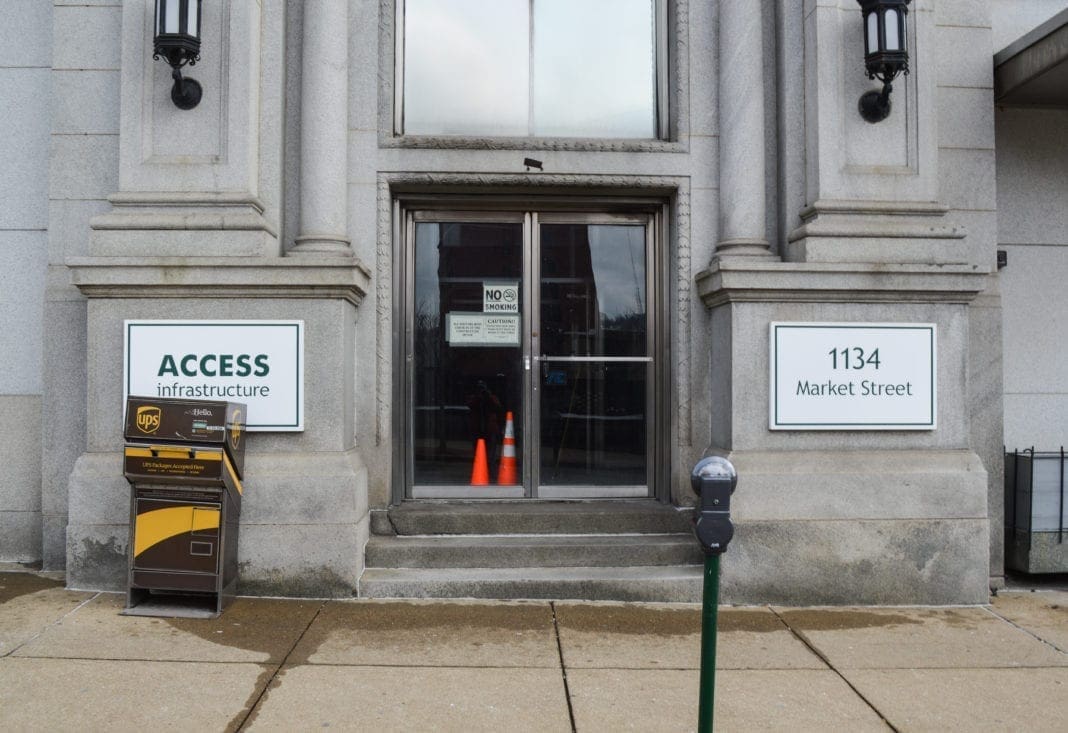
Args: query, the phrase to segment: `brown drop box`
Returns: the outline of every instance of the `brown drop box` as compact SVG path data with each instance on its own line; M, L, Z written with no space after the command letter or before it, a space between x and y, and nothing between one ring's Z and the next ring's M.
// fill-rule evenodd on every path
M237 550L239 531L239 509L231 499L232 493L220 487L134 486L131 498L131 522L127 604L123 614L137 616L217 617L231 603L235 595L238 576Z
M201 448L217 446L227 454L238 479L244 475L245 431L247 409L246 404L218 401L168 399L131 396L127 399L125 427L125 436L128 442L141 443L191 444Z

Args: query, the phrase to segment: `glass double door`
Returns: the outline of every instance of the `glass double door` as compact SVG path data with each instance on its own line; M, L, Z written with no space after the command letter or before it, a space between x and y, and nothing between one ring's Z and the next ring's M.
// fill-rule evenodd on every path
M517 214L420 211L408 215L409 297L407 324L407 495L416 498L521 498L640 497L650 496L654 362L651 312L653 231L651 216L524 213Z

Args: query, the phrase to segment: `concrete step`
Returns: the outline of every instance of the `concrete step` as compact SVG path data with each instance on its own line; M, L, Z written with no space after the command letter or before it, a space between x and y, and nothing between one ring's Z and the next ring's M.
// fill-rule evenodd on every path
M618 567L570 567L470 568L439 569L367 568L360 581L358 595L364 598L442 598L596 600L660 602L700 602L703 588L703 566Z
M381 522L375 522L376 531L386 530L401 535L431 535L548 534L687 533L691 531L690 510L667 505L652 500L570 501L530 501L515 500L456 502L410 501L388 510L389 527L383 527Z
M367 545L366 563L368 567L385 568L475 568L482 567L505 568L533 567L609 567L623 564L641 566L700 565L704 561L698 544L691 533L687 534L567 535L508 536L456 535L430 537L398 536L390 537L372 536Z

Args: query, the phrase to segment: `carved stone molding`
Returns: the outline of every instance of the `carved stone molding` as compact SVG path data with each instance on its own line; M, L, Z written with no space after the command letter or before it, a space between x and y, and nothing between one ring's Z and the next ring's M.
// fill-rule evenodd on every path
M276 227L264 217L264 205L256 196L246 193L212 192L119 192L108 197L113 210L90 219L90 255L105 257L159 256L162 252L174 256L270 256L278 251L278 236Z
M931 202L868 201L858 200L819 200L801 211L802 225L790 233L785 249L785 258L792 261L945 264L964 264L970 261L963 227L946 223L947 207Z
M709 268L697 274L695 279L699 295L707 307L712 308L734 302L887 303L936 303L967 304L987 287L988 274L974 265L897 265L854 263L800 263L746 260L739 258L713 262Z
M213 257L182 258L178 257L81 257L67 260L73 284L88 298L129 299L177 298L184 299L342 299L357 307L370 288L370 272L357 258L332 258L323 260L290 259L275 257Z

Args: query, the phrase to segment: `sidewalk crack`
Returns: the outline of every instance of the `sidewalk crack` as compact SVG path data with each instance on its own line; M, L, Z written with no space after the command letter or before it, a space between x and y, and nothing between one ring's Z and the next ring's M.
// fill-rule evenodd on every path
M881 719L888 728L896 733L901 733L866 695L862 693L845 675L834 666L828 657L815 646L804 633L796 629L773 607L769 605L767 607L786 627L795 637L820 659Z
M4 654L0 654L0 657L12 656L15 652L30 644L51 628L60 624L71 615L101 595L101 592L96 592L90 597L83 601L57 619L40 630Z
M554 631L556 639L565 696L572 733L577 731L574 713L566 667L563 655L555 602L550 602Z
M1036 633L1007 617L999 613L989 606L982 606L983 609L995 617L1022 631L1042 643L1062 654L1068 654L1068 650L1063 649L1052 642L1040 636Z
M226 733L236 733L242 730L256 718L257 709L267 695L268 691L309 629L318 617L325 606L325 601L320 604L304 629L297 637L282 659L271 671L268 665L269 675L258 694L253 693L254 697L250 703L246 703L246 708L242 713L238 713L225 728Z

